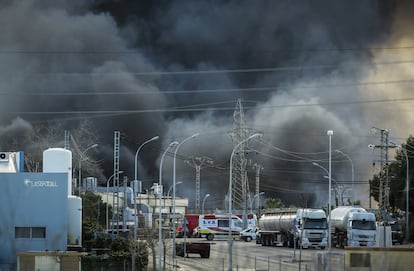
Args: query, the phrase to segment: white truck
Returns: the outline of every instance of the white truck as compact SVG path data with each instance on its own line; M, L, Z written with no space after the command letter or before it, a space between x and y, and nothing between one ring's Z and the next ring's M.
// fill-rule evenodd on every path
M256 243L259 243L263 246L270 246L279 245L293 247L296 245L304 248L313 247L317 247L324 249L327 245L328 233L326 213L321 209L308 209L282 208L280 209L276 209L266 210L259 219L259 230L257 234Z
M345 246L363 246L372 247L376 245L376 219L374 214L367 212L363 207L345 206L341 206L331 210L330 221L332 244L333 246L342 248Z

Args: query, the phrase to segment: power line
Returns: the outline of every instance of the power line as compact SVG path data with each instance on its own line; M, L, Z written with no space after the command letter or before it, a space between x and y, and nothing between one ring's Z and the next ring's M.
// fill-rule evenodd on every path
M151 113L182 112L188 112L213 111L229 111L234 109L230 107L216 107L194 108L185 108L173 107L171 108L165 108L143 109L121 110L94 110L84 111L86 110L68 111L12 111L4 112L4 114L38 115L63 115L78 114L109 115L113 114L122 115L142 113ZM298 104L293 104L262 106L261 109L293 108L303 107L320 106L336 106L341 105L364 104L382 103L401 102L414 101L414 97L410 97L408 98L400 98L382 99L376 100L354 101L342 102L320 103ZM247 109L252 109L256 107L251 106Z

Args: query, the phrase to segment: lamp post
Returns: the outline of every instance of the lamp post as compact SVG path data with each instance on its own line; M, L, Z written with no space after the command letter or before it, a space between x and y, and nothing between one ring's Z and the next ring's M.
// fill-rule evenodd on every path
M206 194L203 199L202 204L202 214L204 214L204 205L206 200L210 195L211 194Z
M334 187L335 193L335 199L339 202L336 204L344 205L344 203L343 196L346 190L350 188L346 188L342 185L338 184L338 183L335 179L331 177L331 179L335 184L335 189ZM326 175L322 177L326 178L324 179L329 179L329 176Z
M156 136L142 143L137 150L135 156L135 161L134 159L135 165L134 180L139 180L137 179L138 177L138 154L141 149L144 145L148 143L159 139L159 136Z
M158 242L159 264L159 271L163 270L162 269L162 194L160 190L159 193L159 238ZM169 149L174 146L178 144L179 143L175 141L170 143L164 152L161 157L159 171L159 189L161 189L162 185L162 166L164 158Z
M108 178L107 182L106 195L106 230L108 230L109 224L108 211L109 213L108 206L109 204L108 203L109 185L110 180L114 177L115 174L113 174ZM121 174L125 171L120 171L117 173Z
M329 175L329 173L327 169L319 164L315 162L312 162L313 165L320 168L321 169L328 175Z
M176 191L175 187L176 181L176 159L177 153L182 144L189 140L194 138L198 136L199 134L200 133L196 133L191 136L186 138L178 144L175 150L173 160L173 227L174 231L173 238L173 259L177 258L176 257L176 235L175 237L176 229L175 221L176 211Z
M234 154L236 151L242 144L255 137L259 137L262 135L258 133L256 133L241 141L234 147L230 157L229 181L229 185L228 194L229 192L228 199L229 220L228 242L228 271L232 271L232 231L231 227L232 221L232 170L233 158Z
M141 149L144 145L148 143L156 140L159 139L159 136L156 136L152 138L148 140L147 140L140 145L137 150L135 156L134 165L135 163L134 180L135 181L139 180L138 179L138 154ZM138 215L136 201L136 197L137 191L133 190L134 196L134 210L135 214L134 227L134 240L137 240L137 236L138 220Z
M340 150L336 150L337 153L339 153L343 155L350 161L351 165L352 182L352 204L353 206L355 202L355 198L354 181L354 165L352 160L349 155Z
M79 183L78 189L78 193L80 197L81 177L82 179L81 174L81 163L84 159L85 161L84 157L85 153L89 150L93 148L95 148L99 145L97 144L93 144L91 145L84 150L84 151L80 153L79 162L79 176L78 185Z
M255 194L251 200L250 203L250 210L251 208L250 212L254 212L251 210L253 209L252 207L253 203L255 200L255 198L259 198L260 195L264 195L264 192L260 192L260 193Z
M168 190L167 195L168 198L170 196L170 192L172 189L174 185L171 185ZM178 185L182 183L182 181L178 181L178 183L177 181L175 185Z
M328 270L331 270L331 220L330 222L331 216L331 191L332 167L332 139L333 131L328 129L327 134L329 138L329 170L328 174L329 178L329 200L328 211L329 215L328 226L328 245L329 251Z

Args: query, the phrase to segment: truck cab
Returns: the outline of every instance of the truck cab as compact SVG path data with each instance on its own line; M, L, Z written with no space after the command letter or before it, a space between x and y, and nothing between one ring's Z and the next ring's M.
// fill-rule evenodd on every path
M296 223L297 232L296 233L297 240L301 240L300 244L303 248L316 247L323 249L327 247L328 241L328 228L326 215L323 210L309 209L305 209L303 213L299 213L303 211L298 210L297 217L300 218Z
M375 215L371 213L364 213L354 212L349 215L347 234L347 245L357 247L362 246L366 246L371 247L375 246L376 240L376 222Z

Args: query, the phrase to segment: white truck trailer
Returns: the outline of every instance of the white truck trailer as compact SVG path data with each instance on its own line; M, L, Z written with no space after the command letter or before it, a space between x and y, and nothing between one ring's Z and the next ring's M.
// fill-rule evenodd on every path
M374 214L367 212L364 208L351 206L340 206L331 211L330 219L332 246L342 248L345 246L362 246L373 247L376 243L376 219Z
M326 213L321 209L310 209L283 208L279 209L266 210L259 219L259 229L257 236L256 243L260 243L264 246L270 246L279 245L293 247L296 245L304 248L313 247L318 247L322 249L327 248L328 231Z

